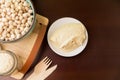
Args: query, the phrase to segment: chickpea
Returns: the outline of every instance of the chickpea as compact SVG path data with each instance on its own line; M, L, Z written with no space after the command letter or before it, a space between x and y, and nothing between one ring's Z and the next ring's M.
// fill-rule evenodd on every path
M8 21L7 18L2 18L2 22L7 22Z
M28 14L26 13L24 13L23 16L25 18L27 18Z
M21 28L22 26L24 29L25 25L26 24L21 24Z
M27 7L25 7L25 10L28 11L30 9Z
M21 1L18 5L22 7L23 7L23 3Z
M13 22L13 26L15 26L16 28L17 24L16 22L15 22Z
M1 21L0 24L1 29L4 25Z
M27 16L30 17L32 15L29 13L27 13Z
M10 33L9 31L10 35L14 34L13 30L11 29Z
M15 29L15 34L19 34L21 32L17 29Z
M8 24L9 22L9 26L12 26L13 24L12 20L9 20Z
M8 37L9 41L15 40L14 39L10 37L9 38Z
M5 5L3 4L1 4L1 9L4 9L5 7Z
M2 36L6 37L7 31L5 29L2 34Z
M17 6L18 6L18 2L16 0L14 4Z
M18 20L19 18L20 17L16 16L15 19Z
M12 3L10 6L13 10L15 7Z
M25 3L24 1L23 6L28 7L29 7L29 5L26 1Z
M5 13L3 11L1 14L2 17L5 17Z
M21 27L18 23L17 28L18 29Z
M28 32L30 28L29 27L25 27L24 30L26 32Z
M10 38L11 37L13 39L16 37L15 34L11 34Z
M24 25L26 21L26 19L23 19L22 22Z
M28 20L29 21L27 21L29 25L32 25L32 22Z
M19 26L21 23L20 21L16 21L16 22Z
M7 32L10 32L10 28L7 28Z
M20 31L23 31L24 29L24 27L20 27Z
M7 12L6 9L3 9L2 12L6 13Z
M10 37L10 35L11 34L7 33L7 37Z
M18 5L17 9L18 7L18 10L20 10L22 9L21 6Z
M8 22L5 22L4 24L5 26L9 26Z
M27 23L24 25L27 27L31 26Z
M11 14L11 17L14 18L15 18L15 14Z
M6 17L9 21L10 19L10 18L7 14Z
M12 25L10 25L9 28L12 29L15 27Z
M24 31L22 31L21 34L23 35L27 32Z
M21 10L19 10L19 14L22 14L24 12Z
M14 12L15 14L15 10L13 9L11 9L11 13L15 15Z
M20 10L16 7L15 10L17 12Z
M10 12L10 8L6 8L6 11L9 12Z
M3 40L4 42L5 37L1 36L0 39L1 40Z
M6 2L5 5L7 7L9 7L11 5L10 2Z
M3 26L3 29L6 30L7 29L7 26ZM5 33L6 32L8 31L5 31Z
M30 9L29 11L28 9L28 13L32 14L33 12L34 11Z
M19 35L18 33L16 36L17 39L21 37L20 33Z
M5 41L9 41L9 39L7 38L5 38Z
M7 12L7 16L8 14L10 17L11 13L12 12Z
M22 20L24 18L21 16L19 16L19 20Z

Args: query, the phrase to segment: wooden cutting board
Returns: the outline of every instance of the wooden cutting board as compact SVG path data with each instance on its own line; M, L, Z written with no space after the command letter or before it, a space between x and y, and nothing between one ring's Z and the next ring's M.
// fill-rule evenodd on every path
M34 60L35 59L39 49L42 43L42 41L44 37L48 23L49 22L47 18L40 15L36 14L36 20L37 18L36 23L36 25L32 33L30 34L26 37L18 41L10 43L3 43L2 46L4 50L9 50L13 52L17 55L19 56L19 61L20 59L23 63L23 64L19 71L17 71L23 74L21 77L20 75L16 73L11 76L17 79L21 79L28 70L32 64Z

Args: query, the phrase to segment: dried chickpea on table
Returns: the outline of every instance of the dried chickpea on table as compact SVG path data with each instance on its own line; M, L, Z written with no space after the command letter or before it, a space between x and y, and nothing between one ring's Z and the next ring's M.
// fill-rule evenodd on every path
M31 27L33 19L33 11L29 3L25 0L0 0L0 40L5 41L10 41L18 39L22 36L26 34L29 30Z

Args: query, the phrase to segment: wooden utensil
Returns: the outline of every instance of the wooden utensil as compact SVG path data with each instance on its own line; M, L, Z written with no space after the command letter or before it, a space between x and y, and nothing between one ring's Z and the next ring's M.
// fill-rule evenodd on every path
M42 75L50 65L52 62L48 57L46 57L35 66L34 71L27 79L28 80L39 80L40 76L38 75Z
M40 75L39 74L39 78L36 80L44 80L50 75L51 75L52 72L56 70L57 66L58 65L54 65L54 66L48 69L43 73Z

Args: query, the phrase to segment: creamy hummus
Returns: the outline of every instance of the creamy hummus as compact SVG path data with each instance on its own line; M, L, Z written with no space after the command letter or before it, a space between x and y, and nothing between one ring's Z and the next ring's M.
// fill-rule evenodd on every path
M86 38L86 30L84 26L80 23L68 23L63 25L55 31L50 37L50 40L54 47L55 47L64 51L70 52L71 51L77 48L82 45Z

